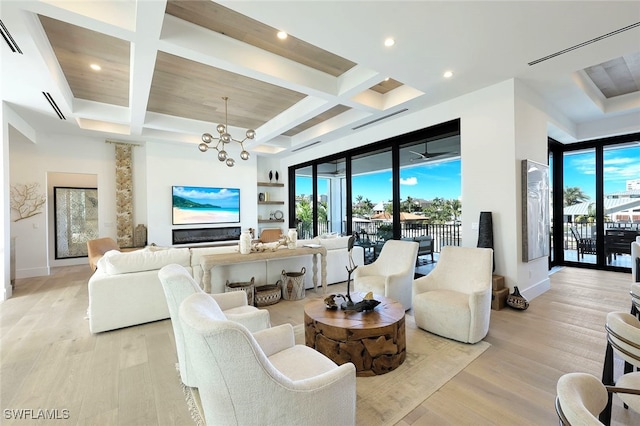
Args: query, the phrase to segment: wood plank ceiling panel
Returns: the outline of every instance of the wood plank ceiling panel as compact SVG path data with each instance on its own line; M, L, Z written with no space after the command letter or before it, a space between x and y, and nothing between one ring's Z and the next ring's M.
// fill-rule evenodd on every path
M176 17L235 39L331 75L337 77L355 66L353 62L312 45L291 35L285 40L281 40L276 37L278 30L267 25L210 1L185 1L171 0L167 2L166 13Z
M313 118L306 121L282 134L288 136L294 136L316 125L321 123L342 113L351 109L352 108L342 105L336 105L336 106L320 114Z
M385 94L403 85L402 83L396 80L389 78L388 80L380 82L376 85L371 87L370 89L380 94Z
M228 125L238 127L255 129L303 99L306 95L254 79L162 52L158 52L148 106L148 111L216 123L224 123L224 102L221 97L229 97L228 108Z
M74 97L87 100L126 107L129 103L130 44L126 41L44 16L39 14L39 18ZM93 63L99 64L103 68L99 71L94 71L88 66Z

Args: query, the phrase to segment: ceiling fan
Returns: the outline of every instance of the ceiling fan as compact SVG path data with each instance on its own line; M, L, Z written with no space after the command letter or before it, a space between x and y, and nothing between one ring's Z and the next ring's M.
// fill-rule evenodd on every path
M425 152L421 153L414 151L408 151L418 156L417 158L413 158L409 161L414 161L431 159L445 155L452 153L450 152L440 152L432 153L428 152L428 143L425 143Z
M338 168L338 164L336 161L335 165L336 167L335 171L334 171L327 173L335 176L339 176L344 175L344 174L346 170L345 168L339 169Z

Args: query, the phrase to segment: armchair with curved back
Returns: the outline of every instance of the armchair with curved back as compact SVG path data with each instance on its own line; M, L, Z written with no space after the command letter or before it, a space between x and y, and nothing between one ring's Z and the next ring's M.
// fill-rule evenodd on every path
M356 380L355 367L351 362L339 366L318 351L303 345L296 345L292 325L285 324L254 333L238 323L226 319L213 299L201 294L193 294L181 303L179 314L184 326L186 344L199 378L198 391L207 425L325 425L332 424L355 425Z
M587 373L568 373L560 377L557 383L556 410L561 425L566 426L579 426L600 425L604 424L597 418L607 404L607 400L612 393L620 395L626 394L631 395L640 395L640 389L633 389L608 386L603 385L595 376Z
M640 321L634 316L625 312L611 312L607 314L605 329L607 333L607 343L603 368L602 383L607 386L613 386L632 389L640 389L640 372L635 371L640 365ZM623 393L617 394L626 405L640 414L640 396ZM614 353L625 362L625 372L614 382ZM600 415L600 420L606 425L610 424L612 405L612 395L609 393L606 407Z
M355 291L362 292L369 292L390 298L401 303L406 311L412 307L412 284L415 272L415 264L419 243L411 241L389 240L384 243L379 256L372 264L358 266L355 270L353 277Z
M635 239L637 240L631 243L631 250L630 248L632 267L632 280L630 292L632 300L631 314L639 318L640 320L640 236Z
M483 339L488 332L490 319L493 260L492 255L493 250L488 248L475 248L451 246L444 246L435 268L427 275L413 281L413 311L416 325L425 330L444 337L467 343L475 343Z
M215 294L207 294L199 286L184 267L176 264L171 264L160 269L158 275L165 294L170 314L175 340L180 374L183 384L192 387L198 387L198 376L194 371L185 345L183 328L179 315L179 306L187 297L193 294L203 294L214 299L227 319L241 323L253 332L265 329L270 327L270 318L269 311L256 308L247 304L247 294L243 291Z

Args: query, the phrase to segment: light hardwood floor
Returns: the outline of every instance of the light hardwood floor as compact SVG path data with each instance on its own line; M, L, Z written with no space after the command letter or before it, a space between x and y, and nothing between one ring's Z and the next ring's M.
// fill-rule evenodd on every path
M176 358L172 330L168 320L93 335L89 333L86 319L88 266L56 268L51 276L17 280L14 297L0 305L0 403L2 424L157 425L192 425L175 368ZM532 301L529 309L523 312L507 309L492 312L490 332L486 339L493 346L403 419L398 425L557 425L554 403L556 381L563 373L575 371L589 372L600 378L605 347L604 320L609 311L628 311L630 274L566 268L551 276L551 290ZM272 323L303 323L302 301L291 302L284 301L270 307ZM66 420L17 421L10 418L16 410L30 410L35 417L41 408ZM623 409L617 401L614 410L614 424L640 425L640 415ZM344 292L344 284L329 287L329 292ZM312 291L307 291L307 297L320 297Z

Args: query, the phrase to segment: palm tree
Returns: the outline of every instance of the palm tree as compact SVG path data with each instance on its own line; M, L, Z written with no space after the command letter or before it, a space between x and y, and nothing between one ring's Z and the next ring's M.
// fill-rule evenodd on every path
M429 217L430 223L444 223L450 220L453 215L451 206L450 201L442 198L436 197L432 201L424 210L426 216Z
M453 200L449 200L449 202L453 216L454 216L454 223L457 222L462 213L462 207L461 203L459 199L451 199Z
M590 197L583 192L579 187L565 187L563 194L563 200L564 206L568 206L577 204L581 203L590 199Z
M302 196L296 204L296 220L299 225L298 231L300 238L312 238L313 213L313 209L311 204L308 198Z

